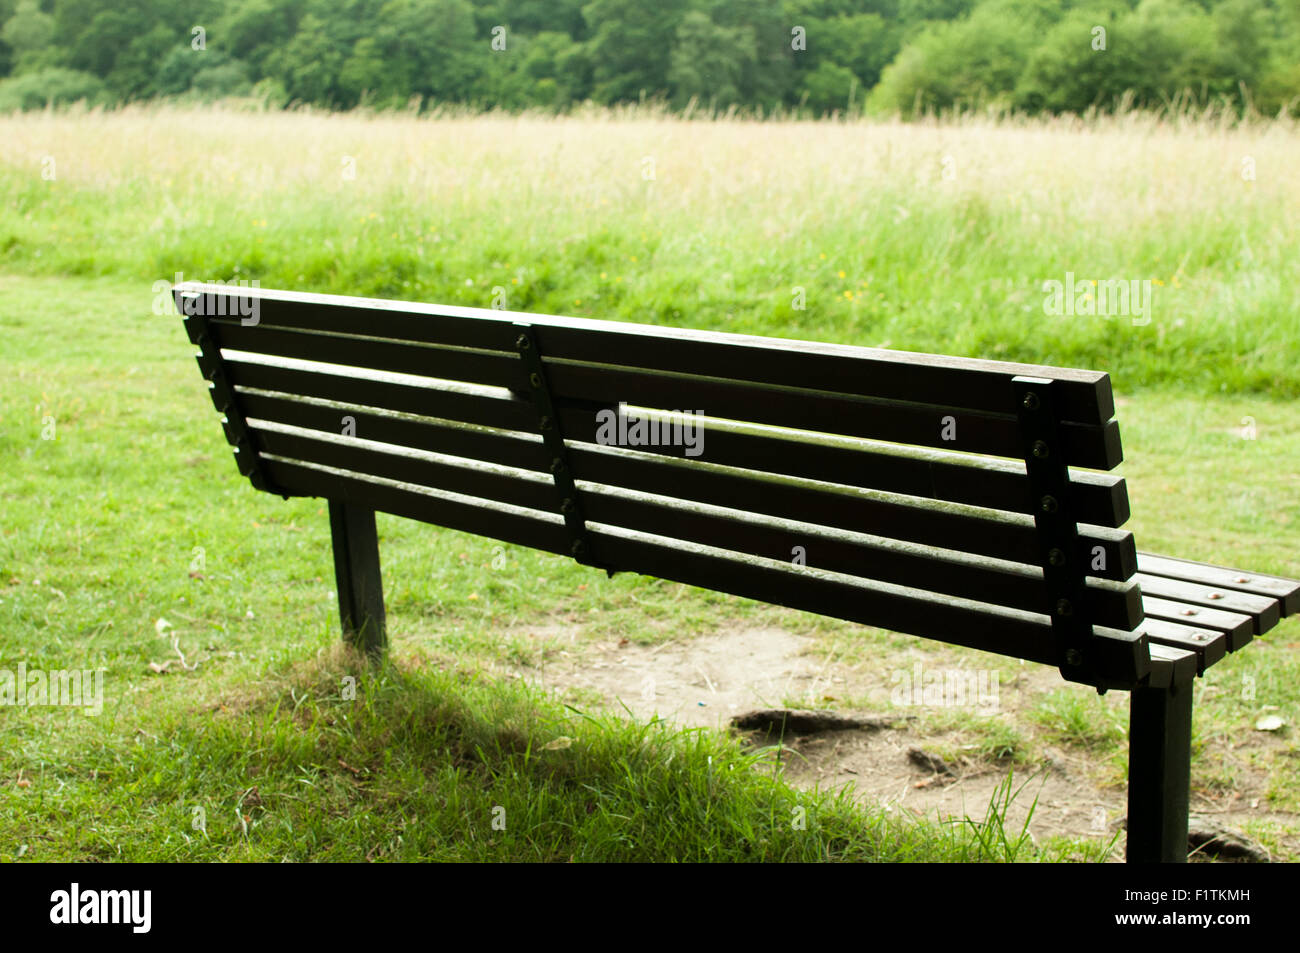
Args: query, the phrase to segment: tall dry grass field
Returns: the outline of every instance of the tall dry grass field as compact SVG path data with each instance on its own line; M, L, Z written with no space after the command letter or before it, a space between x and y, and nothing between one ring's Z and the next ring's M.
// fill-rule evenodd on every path
M1109 368L1121 389L1157 383L1284 396L1300 395L1295 290L1300 284L1300 133L1293 124L1237 125L1215 118L1009 121L970 117L932 124L689 121L646 109L571 117L334 115L140 107L113 112L14 115L0 120L0 183L7 198L0 224L0 264L9 269L54 274L109 274L144 283L182 273L187 277L260 280L261 285L486 305L504 296L509 307ZM1069 273L1082 280L1151 280L1150 320L1045 313L1042 286Z

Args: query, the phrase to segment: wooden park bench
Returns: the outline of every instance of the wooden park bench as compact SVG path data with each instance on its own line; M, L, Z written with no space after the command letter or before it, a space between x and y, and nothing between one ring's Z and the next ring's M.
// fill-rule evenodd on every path
M173 292L241 472L261 491L327 498L343 633L374 655L384 650L385 622L375 517L376 510L561 555L609 572L630 571L1052 666L1071 682L1131 692L1127 857L1131 861L1186 860L1193 678L1300 608L1300 583L1139 552L1123 525L1130 514L1125 481L1107 472L1122 461L1110 381L1106 373L573 318L187 283Z

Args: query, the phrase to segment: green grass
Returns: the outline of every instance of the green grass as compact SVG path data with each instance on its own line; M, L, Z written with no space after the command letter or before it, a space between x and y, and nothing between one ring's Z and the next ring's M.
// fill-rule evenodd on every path
M464 120L458 125L354 118L151 112L0 119L0 667L105 668L107 702L100 718L59 709L0 707L0 844L27 859L829 859L890 860L1099 859L1098 844L1055 840L1037 847L1001 825L1005 804L964 825L902 824L834 793L794 791L778 775L775 758L716 735L593 715L596 699L575 692L569 709L504 677L503 668L548 661L531 627L581 623L584 638L658 644L741 622L786 625L841 662L889 671L918 641L647 578L604 575L551 556L380 515L393 665L371 674L340 652L324 503L257 494L237 475L177 317L152 313L157 278L252 276L264 285L487 306L494 285L518 308L1102 368L1116 381L1135 533L1141 548L1294 576L1300 533L1300 440L1296 240L1287 220L1298 177L1282 160L1295 145L1289 129L1187 134L1118 123L1094 130L610 122L598 131L565 122ZM1198 681L1195 792L1218 795L1262 775L1271 810L1296 813L1300 764L1293 728L1263 739L1252 725L1266 709L1300 724L1299 627L1291 621ZM926 717L962 732L979 757L1024 769L1048 742L1083 749L1107 777L1122 781L1122 692L1101 699L1069 686L1040 707L994 718ZM1045 318L1033 283L1064 272L1162 277L1152 325ZM1265 171L1252 191L1215 179L1215 155L1257 153ZM971 177L945 192L923 171L948 152ZM1005 700L1016 668L965 649L944 656L969 666L1000 665ZM1264 822L1251 828L1284 854L1295 835ZM337 182L338 152L358 156L359 181ZM148 666L178 659L172 642L197 669L155 675ZM180 134L192 119L222 148L201 148ZM45 182L33 157L57 155L60 177ZM1169 159L1159 175L1132 164L1144 151ZM638 160L657 153L661 178L647 186ZM806 288L809 309L791 309L792 287ZM1085 163L1074 134L1103 149ZM1107 200L1081 205L1097 180ZM342 697L346 677L358 678L356 699Z
M1062 689L1042 699L1029 716L1031 720L1041 726L1047 739L1053 742L1086 749L1113 747L1123 740L1126 734L1126 720L1116 716L1117 712L1097 696Z
M899 860L1091 857L1088 845L1056 845L1047 853L999 840L997 813L955 826L901 823L882 812L862 812L842 793L795 791L781 780L771 751L755 753L720 735L588 714L482 671L489 663L538 661L531 644L493 633L529 621L614 615L616 626L653 641L656 627L680 628L764 611L754 604L635 576L607 580L564 560L381 516L395 663L373 673L338 648L326 522L319 500L261 498L235 473L176 320L159 318L112 280L27 278L0 276L7 376L0 387L0 494L7 515L0 531L0 668L105 669L105 708L98 718L67 709L0 707L0 841L29 860L415 860ZM56 330L62 314L92 315L122 333L97 339ZM148 665L177 658L172 641L195 670L153 674ZM53 439L41 439L47 415L55 419Z
M1002 859L997 841L986 844L957 829L911 827L860 814L843 797L795 792L764 769L766 759L714 735L567 712L548 699L459 672L393 667L374 673L336 651L277 672L266 670L240 694L215 702L199 683L215 676L181 676L162 698L115 704L97 722L74 713L27 726L18 752L32 786L0 788L0 819L7 843L31 859L216 860L602 860L715 861L912 860L941 854Z

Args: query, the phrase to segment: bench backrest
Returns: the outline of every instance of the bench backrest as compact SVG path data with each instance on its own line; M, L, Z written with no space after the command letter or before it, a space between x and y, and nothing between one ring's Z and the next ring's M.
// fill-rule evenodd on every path
M1110 382L1105 373L563 317L187 283L174 292L241 469L261 490L334 499L580 559L613 571L632 571L1060 667L1069 678L1102 686L1127 687L1143 679L1149 663L1132 535L1119 529L1129 515L1123 479L1068 469L1112 470L1122 459Z

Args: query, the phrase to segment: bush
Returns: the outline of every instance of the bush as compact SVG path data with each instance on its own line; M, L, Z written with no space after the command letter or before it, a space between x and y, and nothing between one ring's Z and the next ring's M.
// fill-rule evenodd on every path
M1019 10L1027 4L987 4L976 9L969 19L931 24L916 37L885 70L869 101L872 111L908 114L918 111L1006 103L1036 42L1035 17ZM1012 10L1021 13L1018 19L1006 18Z
M60 105L83 100L91 104L103 103L109 98L105 84L99 79L87 73L61 68L51 68L0 80L0 113L24 110L42 109L49 105Z
M243 65L235 61L232 61L203 69L195 74L191 89L200 97L206 99L216 99L229 96L243 95L249 92L251 85Z

